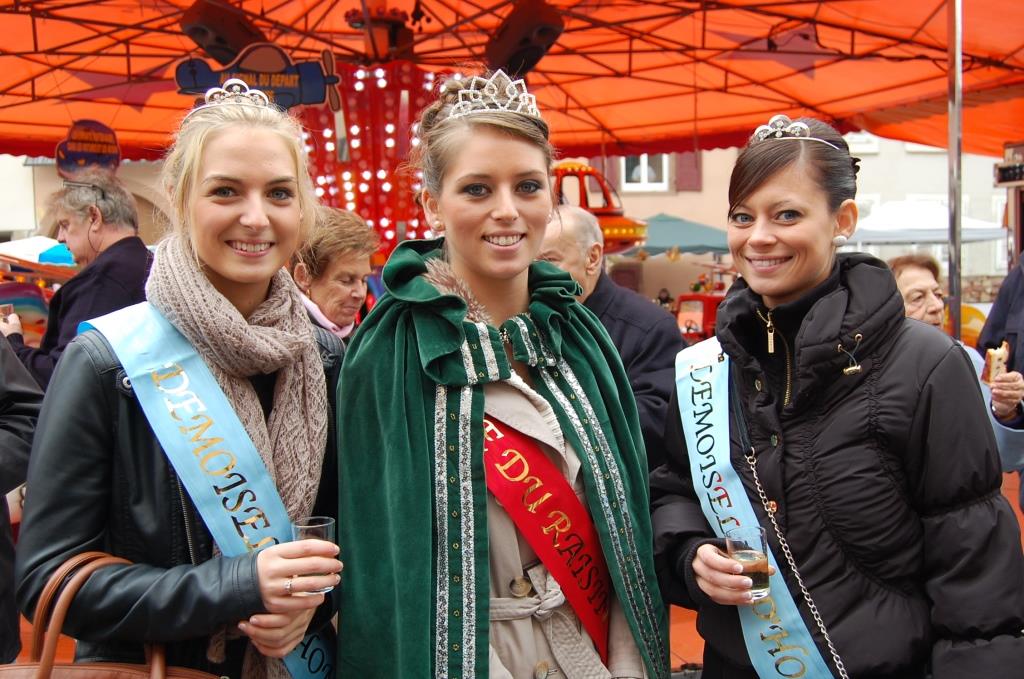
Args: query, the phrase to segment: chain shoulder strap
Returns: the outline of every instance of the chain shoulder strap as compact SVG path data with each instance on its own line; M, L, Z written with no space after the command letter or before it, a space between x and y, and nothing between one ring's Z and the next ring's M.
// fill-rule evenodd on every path
M750 451L745 458L751 470L758 494L764 509L770 520L789 567L798 584L804 599L825 641L841 679L849 679L843 662L838 654L816 605L802 579L788 544L775 518L775 512L770 503L760 481L756 468L756 461L754 448L750 446Z

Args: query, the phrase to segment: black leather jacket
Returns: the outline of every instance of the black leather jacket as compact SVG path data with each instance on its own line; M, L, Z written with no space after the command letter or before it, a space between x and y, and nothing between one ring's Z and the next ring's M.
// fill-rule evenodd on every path
M169 664L233 676L245 643L229 644L228 663L212 666L205 657L210 633L264 611L258 587L255 554L232 558L212 558L212 539L152 432L123 369L106 340L93 330L69 343L44 402L28 472L29 488L16 564L18 606L31 618L41 591L53 571L71 555L90 550L105 551L131 560L133 565L107 567L96 572L82 588L68 614L64 632L80 640L75 654L80 659L143 662L143 641L165 642ZM315 512L337 516L337 483L333 404L343 350L340 341L323 331L315 332L327 375L331 409L327 451ZM313 625L326 623L335 608L331 596L314 618Z

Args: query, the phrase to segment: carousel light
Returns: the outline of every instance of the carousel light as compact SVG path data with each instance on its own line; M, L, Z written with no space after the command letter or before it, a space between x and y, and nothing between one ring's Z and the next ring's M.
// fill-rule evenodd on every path
M354 186L353 182L349 181L345 181L347 182L344 182L343 186L346 191L350 191L352 190Z
M418 182L414 183L413 183L411 187L413 191L418 191L422 188L422 184Z
M385 192L389 192L392 188L392 186L390 182L385 182L381 185L381 189Z
M318 198L323 196L325 192L323 188L319 186L315 188L315 194Z
M359 187L359 191L362 193L366 193L369 189L369 185L366 183L360 183Z
M349 131L352 136L356 136L358 135L360 131L360 127L354 124L350 126Z
M413 147L417 147L420 143L420 141L419 137L413 136L411 139L411 144Z
M355 200L355 193L351 191L346 191L345 196L346 200L351 201Z
M423 233L423 237L426 238L432 238L434 234L432 230L428 229L425 229Z
M428 72L425 74L425 78L430 81L433 81L435 78L435 74L432 72Z
M395 131L395 127L392 123L387 123L385 126L385 131L387 134L391 134Z
M316 177L316 182L318 185L322 185L326 183L326 179L327 178L322 175Z
M354 89L357 91L363 91L365 87L364 83L361 81L357 81L354 85Z
M326 138L331 138L333 134L333 130L329 128L325 128L323 131L323 136Z
M377 80L377 86L382 89L387 87L387 80L386 80L382 78Z
M374 72L374 76L377 78L383 78L386 74L383 68L378 67Z
M380 225L381 227L385 227L389 226L390 223L388 219L389 218L383 217L380 220Z
M418 218L414 218L410 220L410 225L415 228L419 226L419 222Z
M349 171L344 171L342 174L342 179L346 181L352 180L351 179L353 174Z
M370 219L371 220L367 220L367 225L372 228L373 226L374 228L374 220Z
M380 179L385 179L387 175L386 171L383 169L379 169L376 174L377 178Z
M335 151L335 143L329 141L325 143L325 150L329 152L331 152Z
M395 139L389 137L385 139L385 146L388 148L393 148L395 145Z
M350 201L346 203L346 209L351 211L355 210L356 205L355 204L355 203Z
M305 145L304 148L305 153L308 154L312 152L313 150L312 146L308 145Z
M309 136L308 132L304 130L303 130L301 134L301 136L303 140L304 141L308 140Z
M331 196L337 195L338 191L337 187L331 186L333 187L329 187L328 192Z
M395 233L393 230L387 230L384 235L386 239L390 240L394 239Z
M463 77L461 73L457 72L456 72L453 77L456 80L462 80Z
M362 178L365 180L370 180L372 176L372 173L368 170L364 170L362 173Z
M360 140L357 138L351 140L350 144L353 149L357 149L360 148L361 144Z
M355 77L359 80L361 80L366 77L366 73L367 72L362 69L360 69L355 72Z

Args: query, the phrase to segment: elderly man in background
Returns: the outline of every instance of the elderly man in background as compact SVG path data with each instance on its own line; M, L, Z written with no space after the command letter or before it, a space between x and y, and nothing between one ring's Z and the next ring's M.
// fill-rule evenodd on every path
M145 284L152 258L144 243L138 236L138 220L135 200L119 181L107 171L92 169L79 174L48 198L48 207L56 220L58 241L66 245L81 270L57 291L50 303L47 328L39 348L34 349L24 344L20 319L15 313L0 319L0 330L37 382L45 389L66 346L75 336L81 322L145 301Z
M614 283L603 269L603 234L595 216L579 207L563 205L558 207L548 227L539 258L550 262L571 274L583 290L577 299L597 316L606 329L618 351L628 375L637 403L649 467L653 469L664 461L663 432L670 394L674 386L674 363L676 354L686 346L674 318L645 297Z
M348 337L354 328L356 317L367 296L367 281L372 272L371 257L380 245L379 235L358 215L350 211L320 206L318 212L313 234L296 255L292 276L303 295L302 300L312 321L340 339Z

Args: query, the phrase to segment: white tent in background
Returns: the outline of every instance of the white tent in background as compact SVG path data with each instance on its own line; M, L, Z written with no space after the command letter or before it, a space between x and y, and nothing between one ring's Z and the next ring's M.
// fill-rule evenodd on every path
M901 244L920 243L949 243L949 212L942 203L925 201L889 201L874 208L869 216L859 221L855 232L850 240L854 243L897 243ZM1007 230L995 223L962 216L961 238L964 243L982 241L998 240L1007 236Z

